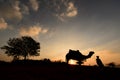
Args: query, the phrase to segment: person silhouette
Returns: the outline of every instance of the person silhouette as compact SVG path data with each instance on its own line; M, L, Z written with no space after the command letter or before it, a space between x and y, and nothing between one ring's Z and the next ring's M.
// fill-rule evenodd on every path
M96 62L99 67L104 67L104 65L99 57L100 56L96 56Z

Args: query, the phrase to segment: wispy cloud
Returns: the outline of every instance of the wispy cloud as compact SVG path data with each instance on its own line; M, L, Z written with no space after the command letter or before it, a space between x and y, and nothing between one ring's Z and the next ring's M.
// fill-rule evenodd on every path
M48 29L43 29L42 32L44 34L48 32Z
M11 0L9 1L4 1L6 2L2 1L0 3L0 16L4 17L2 18L11 19L20 19L18 20L22 19L22 14L20 10L19 3L20 5L20 2L16 0L16 1ZM4 4L3 5L3 3L4 3Z
M62 21L65 21L66 18L69 18L77 16L78 12L78 11L73 2L68 1L64 0L63 0L59 3L56 3L55 6L56 10L55 8L56 12L55 16ZM62 4L64 5L61 5Z
M48 32L48 29L45 29L39 26L35 25L36 26L32 26L28 28L22 27L19 32L20 35L23 36L27 36L25 35L35 37L37 36L41 33L43 33L43 34Z
M26 14L30 16L32 14L32 10L34 13L34 11L38 11L38 13L44 12L45 10L45 14L44 14L45 16L49 15L53 16L54 15L58 19L62 21L64 21L68 18L70 18L75 17L78 13L78 11L75 5L73 0L29 0L29 2L18 0L6 0L8 1L4 0L6 1L2 0L4 1L0 1L0 17L1 15L4 19L17 20L15 19L20 20L21 20L26 16L23 14Z
M21 4L21 10L22 14L29 14L29 7L27 5L23 4Z
M77 9L72 2L69 2L68 5L66 13L66 16L71 17L72 17L76 16L78 12Z
M37 1L38 0L29 0L31 5L32 9L36 11L39 9L39 5Z
M6 29L8 25L3 18L0 18L0 31L2 29Z

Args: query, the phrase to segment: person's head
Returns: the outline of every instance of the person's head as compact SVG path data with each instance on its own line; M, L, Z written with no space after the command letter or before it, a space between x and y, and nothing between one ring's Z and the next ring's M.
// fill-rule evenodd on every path
M95 56L98 58L99 58L99 56Z

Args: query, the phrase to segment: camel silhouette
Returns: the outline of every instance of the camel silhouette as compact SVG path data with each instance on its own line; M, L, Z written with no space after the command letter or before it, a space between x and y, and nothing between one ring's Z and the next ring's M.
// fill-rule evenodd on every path
M68 63L70 59L77 60L78 61L77 64L81 65L86 59L91 58L91 56L95 53L92 51L90 51L88 55L84 55L80 52L78 51L80 50L72 50L70 49L68 53L66 55L66 62Z

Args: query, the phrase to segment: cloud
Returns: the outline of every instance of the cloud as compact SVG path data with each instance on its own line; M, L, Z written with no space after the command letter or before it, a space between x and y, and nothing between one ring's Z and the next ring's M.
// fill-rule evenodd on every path
M22 4L21 7L21 12L24 14L29 14L29 7L24 4Z
M59 14L54 15L60 20L60 21L65 22L65 21L64 17L65 19L65 14L63 13Z
M43 34L48 32L48 29L43 29L42 27L35 25L36 26L32 26L28 28L22 27L19 32L20 35L23 36L27 36L25 35L35 37L39 35L40 33L44 33Z
M43 29L42 32L44 34L48 32L48 29Z
M6 29L8 25L3 18L0 18L0 31L2 29Z
M62 21L65 21L66 17L67 18L75 17L78 13L78 11L74 4L74 3L69 0L70 1L63 0L59 3L56 3L54 6L56 11L55 16ZM61 5L62 4L64 5Z
M66 16L71 17L73 17L77 15L77 7L76 9L74 5L71 1L70 3L69 1L67 9Z
M41 2L41 0L38 2L35 0L30 0L31 5L33 9L37 11L39 7L39 11L45 13L44 15L50 15L58 18L59 20L64 21L66 20L64 19L75 17L78 13L78 11L75 5L74 0L42 0Z
M20 2L16 0L16 1L11 0L9 1L1 1L0 4L0 17L2 17L8 19L14 19L21 20L22 18L22 14L20 10L19 3L20 5Z
M29 0L30 3L33 10L37 11L39 7L39 5L37 1L38 0Z

